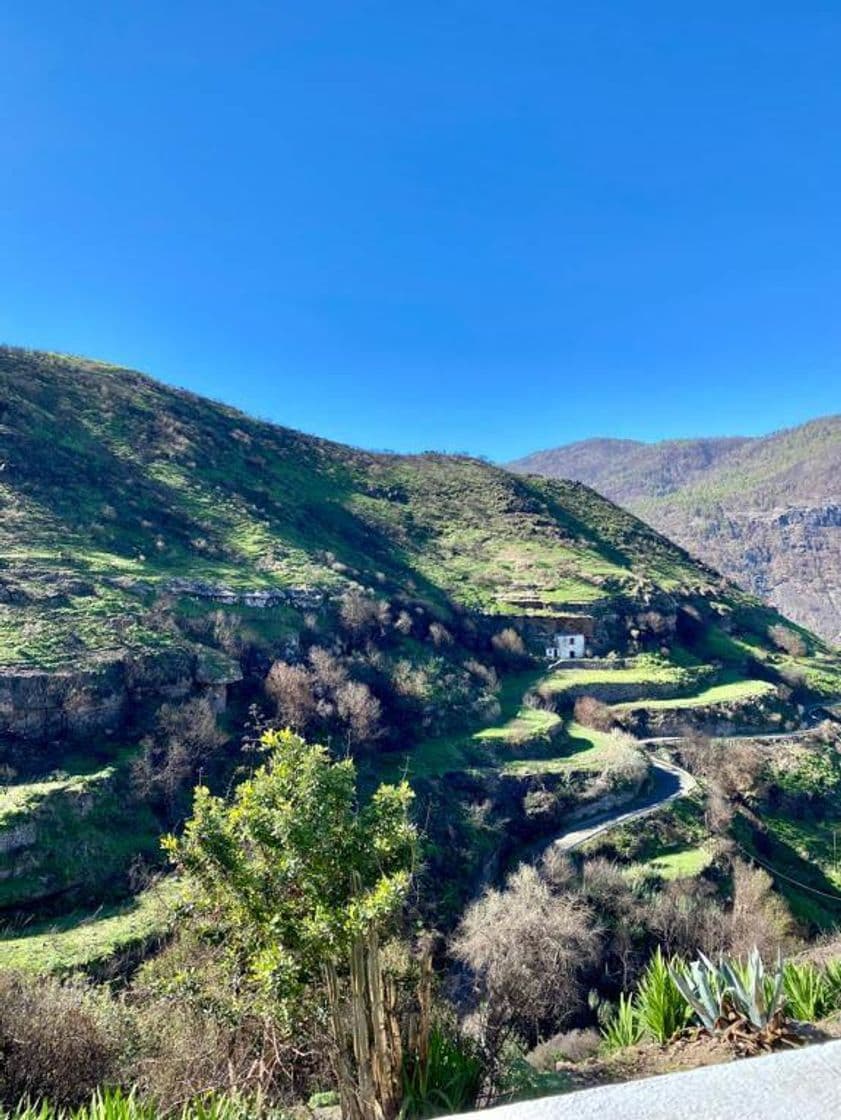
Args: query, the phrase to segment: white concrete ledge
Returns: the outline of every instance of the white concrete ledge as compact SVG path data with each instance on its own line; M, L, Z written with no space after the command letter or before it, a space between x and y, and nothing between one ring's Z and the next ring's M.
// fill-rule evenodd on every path
M841 1040L783 1053L729 1062L722 1064L499 1107L484 1113L469 1114L479 1120L483 1115L493 1120L841 1120Z

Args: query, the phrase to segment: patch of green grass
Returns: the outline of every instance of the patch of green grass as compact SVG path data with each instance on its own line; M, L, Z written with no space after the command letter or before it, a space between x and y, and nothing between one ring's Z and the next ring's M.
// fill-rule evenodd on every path
M79 796L89 794L95 797L97 790L113 779L115 771L113 766L109 766L89 773L67 775L63 774L41 781L9 785L0 788L0 830L29 816L49 799L58 795Z
M80 770L73 773L57 771L41 780L6 786L0 796L0 835L25 827L25 837L0 854L0 906L14 907L67 890L77 897L98 896L103 884L123 877L132 861L140 854L153 861L160 859L160 825L149 806L133 797L128 769L136 751L111 745L112 764L95 769L96 757L88 754L75 761Z
M561 719L557 714L549 710L523 707L514 717L503 724L481 730L473 736L474 741L513 746L550 738L561 725Z
M592 688L592 694L597 696L599 685L639 685L641 692L647 685L670 686L677 691L689 689L696 686L700 675L707 671L704 667L686 667L671 663L662 658L641 657L634 659L632 664L616 668L578 669L574 667L559 669L548 676L541 686L542 690L560 696L566 691L583 687Z
M632 864L627 868L628 875L643 876L653 875L666 880L673 880L696 877L710 865L712 858L711 853L702 846L680 848L672 851L666 851L644 862Z
M62 973L90 969L164 934L171 927L174 907L180 896L180 886L174 878L168 878L160 881L127 902L98 908L95 912L75 912L49 922L32 926L17 934L0 936L0 967L42 973Z
M542 773L560 773L574 770L580 772L599 772L618 751L617 738L610 733L597 731L572 722L565 729L564 736L555 741L556 754L552 758L538 759L520 759L507 762L502 767L503 772L519 776Z
M642 707L649 709L677 709L700 708L721 704L730 704L746 700L757 699L775 691L775 686L766 681L750 680L737 680L716 685L690 696L658 700L651 700L614 705L617 710L627 710Z
M783 678L794 685L801 683L818 697L830 700L841 700L841 659L829 657L817 657L813 658L787 658L779 666Z
M763 822L774 835L797 853L800 858L817 866L836 888L841 888L841 816L818 821L767 813L763 813Z

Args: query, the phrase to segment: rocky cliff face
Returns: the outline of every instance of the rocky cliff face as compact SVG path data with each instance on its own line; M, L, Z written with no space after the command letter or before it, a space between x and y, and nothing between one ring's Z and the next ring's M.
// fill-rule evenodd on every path
M772 603L783 613L837 645L841 645L841 504L794 507L770 511L758 510L728 511L708 527L698 518L692 526L675 526L685 546L691 548L747 589ZM664 510L664 517L677 522L677 516Z
M762 438L680 440L649 445L627 440L591 440L531 455L510 465L517 471L581 480L634 512L701 559L772 603L782 612L836 645L841 644L841 416L832 416Z
M203 654L194 650L174 648L140 656L123 654L72 670L42 670L0 666L0 761L19 744L44 744L58 740L74 743L92 736L109 735L118 731L133 708L146 697L162 700L182 698L195 691L209 691L218 706L224 706L224 691L243 678L238 666L213 650Z

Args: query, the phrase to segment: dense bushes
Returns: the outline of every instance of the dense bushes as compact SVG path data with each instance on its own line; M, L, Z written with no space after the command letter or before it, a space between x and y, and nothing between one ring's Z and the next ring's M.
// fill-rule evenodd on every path
M491 890L469 908L452 944L455 957L469 966L476 979L483 1020L481 1029L487 1044L494 1052L498 1051L503 1037L512 1032L526 1039L546 1024L557 1024L574 1011L580 997L582 976L597 957L598 940L591 911L574 895L552 891L551 885L531 865L524 865L510 877L504 891Z
M37 1099L46 1098L60 1106L79 1105L100 1085L111 1083L125 1072L131 1046L130 1028L119 1006L109 999L106 991L98 992L83 983L62 983L49 979L34 981L29 977L12 973L0 973L0 1103L12 1108L23 1098Z

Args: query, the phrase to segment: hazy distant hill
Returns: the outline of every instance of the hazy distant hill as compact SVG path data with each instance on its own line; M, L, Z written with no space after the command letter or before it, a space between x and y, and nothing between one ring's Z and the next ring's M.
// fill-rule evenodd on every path
M625 440L594 439L532 454L509 465L515 471L583 481L628 508L711 565L772 602L781 611L834 642L841 643L841 414L759 438L693 439L648 444Z

